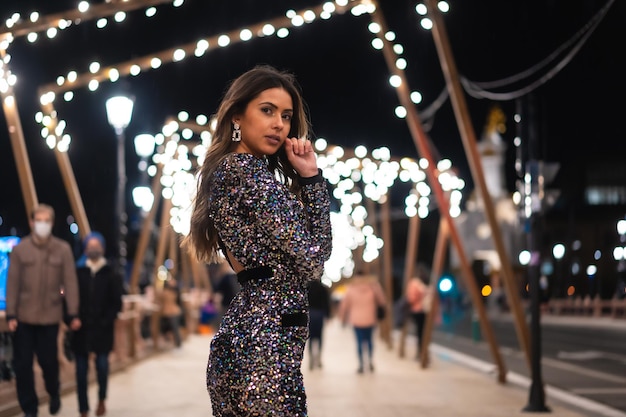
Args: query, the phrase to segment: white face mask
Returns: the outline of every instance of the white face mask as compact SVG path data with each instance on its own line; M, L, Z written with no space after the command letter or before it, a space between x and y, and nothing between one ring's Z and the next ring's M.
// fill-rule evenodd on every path
M44 239L50 236L52 229L52 224L48 222L42 221L35 221L34 224L34 233L39 237Z

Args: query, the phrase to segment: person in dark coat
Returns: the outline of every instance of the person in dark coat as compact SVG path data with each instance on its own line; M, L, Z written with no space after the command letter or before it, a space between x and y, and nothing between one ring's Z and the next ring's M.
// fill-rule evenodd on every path
M87 394L88 378L88 360L91 353L95 353L95 362L97 374L99 402L96 411L96 416L103 416L106 411L105 402L107 391L109 368L109 355L114 345L114 324L122 305L123 284L122 279L104 257L105 249L105 240L99 232L92 232L84 240L84 255L77 264L77 272L80 300L79 316L83 324L80 329L72 334L70 345L75 357L77 391L80 416L84 417L88 416L89 406Z
M308 291L309 307L309 342L310 369L317 367L321 368L322 336L324 324L325 320L330 317L330 295L328 287L318 280L310 282ZM316 351L313 344L317 344L317 349Z

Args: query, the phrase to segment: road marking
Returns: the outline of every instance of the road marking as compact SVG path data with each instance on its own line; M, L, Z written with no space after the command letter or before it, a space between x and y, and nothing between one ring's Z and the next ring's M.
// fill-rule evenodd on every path
M605 355L601 352L597 351L587 351L569 352L559 351L556 356L558 359L575 360L590 360L602 358Z
M608 395L621 394L626 394L626 387L614 387L610 388L582 388L572 389L571 391L577 394L584 395L600 395L604 394Z
M622 411L598 402L550 385L545 385L546 396L578 408L606 417L626 417L626 413ZM448 360L464 363L469 367L485 373L493 373L496 369L495 365L473 357L435 343L431 343L430 347L432 352ZM507 382L526 388L530 387L531 381L528 377L508 370L506 377Z
M582 360L607 359L617 361L622 363L626 363L626 356L620 354L598 351L590 350L585 351L570 352L562 351L557 352L557 358L561 359L570 360Z
M592 400L553 386L547 385L545 387L546 397L553 398L576 407L607 417L626 417L626 413L622 411ZM531 384L531 380L524 376L510 371L507 376L507 381L528 389Z
M560 360L543 357L542 360L542 364L548 366L584 375L590 377L596 378L601 380L613 382L621 384L626 384L626 378L621 377L603 372L587 369L580 366L567 363L560 361Z

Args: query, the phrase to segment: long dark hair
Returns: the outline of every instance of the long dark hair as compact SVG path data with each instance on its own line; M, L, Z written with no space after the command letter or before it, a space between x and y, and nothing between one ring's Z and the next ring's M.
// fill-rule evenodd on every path
M306 106L302 98L300 88L292 74L284 71L280 71L270 66L264 65L253 68L232 81L223 98L215 116L215 128L212 141L200 170L197 191L193 204L189 234L183 240L182 245L196 255L199 260L211 261L215 259L218 252L217 231L209 217L208 197L209 193L208 180L224 158L235 150L237 143L232 141L232 116L244 113L249 103L267 89L282 88L291 96L293 108L289 137L307 137L310 129L310 123L307 116ZM296 180L297 174L287 157L283 147L276 154L267 156L268 169L275 174L298 196L300 190Z

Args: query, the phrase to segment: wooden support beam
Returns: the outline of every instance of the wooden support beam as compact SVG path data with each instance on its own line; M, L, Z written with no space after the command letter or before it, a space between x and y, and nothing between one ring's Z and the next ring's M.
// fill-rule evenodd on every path
M192 253L187 252L190 262L192 268L193 280L195 286L199 289L205 288L209 293L213 292L212 286L210 280L207 269L205 264L198 261L196 257L191 254Z
M161 319L160 302L161 293L163 290L163 281L157 277L160 268L164 263L170 241L170 235L173 231L170 225L170 211L172 207L172 203L170 199L164 199L162 209L159 229L160 229L159 239L157 245L153 275L154 300L155 308L152 312L151 319L151 334L154 348L158 349L159 345L160 329L160 317Z
M488 190L480 157L477 147L475 135L460 82L458 73L443 20L439 12L436 0L427 0L429 15L434 23L432 31L443 73L446 80L458 126L475 185L477 186L484 203L485 213L490 226L495 248L499 256L509 305L513 314L516 331L520 346L526 357L527 365L531 367L530 346L530 337L518 291L518 287L509 258L505 248L500 228L496 217L494 205Z
M386 195L380 206L380 220L383 243L383 250L382 275L383 286L385 294L387 306L387 313L381 327L384 334L383 336L387 344L388 349L393 349L393 341L391 336L393 321L393 271L392 264L393 260L392 247L392 235L390 213L390 196Z
M153 178L151 186L151 190L154 200L151 208L143 220L131 272L129 285L131 294L138 294L139 290L138 283L144 264L145 255L147 250L154 225L154 222L158 208L162 199L162 194L161 192L162 186L160 181L163 169L163 164L157 164L157 172Z
M54 152L61 174L62 178L74 217L78 225L80 238L85 238L91 231L90 225L86 213L82 199L77 184L76 179L67 152L62 152L55 148Z
M163 199L162 209L159 230L159 239L157 245L153 275L155 292L157 292L161 290L163 282L156 278L160 267L163 266L170 241L170 234L172 230L170 223L170 213L172 206L171 199Z
M82 199L79 191L74 173L67 152L61 151L55 146L54 151L57 162L72 211L79 228L79 233L82 238L86 237L91 231ZM54 114L56 111L52 102L41 106L46 114ZM51 123L47 128L53 133L57 126L57 119L52 117Z
M439 307L440 301L439 296L439 292L437 287L439 278L441 277L445 264L447 249L449 242L449 233L448 224L442 219L440 221L434 254L433 265L430 278L431 304L430 309L427 313L421 342L420 363L422 368L427 368L429 361L429 347L436 318L439 316Z
M407 243L405 255L405 261L402 290L404 292L409 281L412 277L414 273L414 269L417 262L417 258L419 245L419 234L421 223L421 219L417 214L409 218L409 226L407 238ZM405 357L405 352L406 338L408 331L409 317L407 315L402 318L401 332L398 353L401 358Z
M38 204L38 199L34 183L30 162L27 151L25 141L24 134L21 123L16 100L12 88L10 88L5 92L0 93L2 101L2 105L5 116L17 170L26 213L26 219L30 218L31 212ZM4 51L2 51L2 56L4 56Z
M429 163L425 171L431 188L438 203L440 214L448 224L450 230L452 241L458 254L461 266L463 279L467 281L467 286L474 305L478 313L482 331L488 344L498 370L498 381L504 383L506 379L506 369L491 326L487 319L484 305L482 300L482 296L478 291L475 278L464 250L463 244L449 211L450 205L439 182L436 171L436 165L422 124L410 96L407 79L404 72L395 65L396 55L389 40L381 36L383 43L382 51L390 72L401 78L401 85L395 88L400 102L406 109L408 126L419 153ZM373 22L379 25L383 34L388 31L387 25L382 12L376 1L372 0L376 7L376 11L370 15Z

